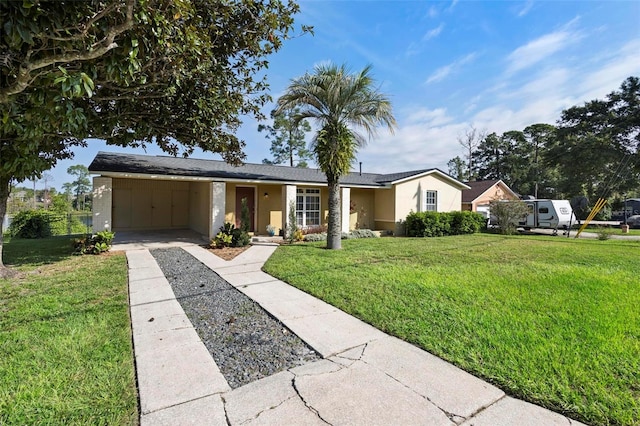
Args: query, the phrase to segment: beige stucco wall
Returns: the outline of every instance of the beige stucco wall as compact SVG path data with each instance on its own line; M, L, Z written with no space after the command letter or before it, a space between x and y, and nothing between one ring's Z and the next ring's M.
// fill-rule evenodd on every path
M189 182L189 224L191 229L203 235L209 235L209 224L211 220L211 197L210 182Z
M114 230L121 229L141 230L150 229L177 229L189 227L189 182L161 180L127 179L113 178L113 222Z
M385 189L374 189L374 225L373 229L378 230L386 230L393 231L395 228L395 187Z
M404 220L411 211L415 212L419 212L423 210L422 204L425 191L430 190L438 191L438 203L437 208L439 212L459 211L461 208L461 190L453 186L448 182L433 174L414 179L395 185L396 189L395 206L395 221Z
M350 192L350 220L349 229L374 229L375 225L374 216L375 197L373 189L362 189L352 188Z

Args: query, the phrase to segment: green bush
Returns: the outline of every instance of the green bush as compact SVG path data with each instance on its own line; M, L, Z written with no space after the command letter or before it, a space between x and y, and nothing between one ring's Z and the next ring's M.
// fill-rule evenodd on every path
M51 230L53 235L63 235L82 234L87 233L87 226L79 220L77 216L65 213L53 213L50 215L58 218L50 222Z
M115 233L108 231L101 231L93 235L89 235L84 238L75 239L73 243L76 254L99 254L110 250Z
M243 247L249 244L250 240L250 238L249 234L245 231L241 229L236 228L233 232L232 235L232 241L231 246L234 247Z
M32 239L41 238L46 238L52 236L51 224L53 215L45 210L27 210L19 212L15 215L9 228L9 235L16 238Z
M418 213L412 212L408 215L405 223L407 236L412 237L433 237L450 235L469 234L477 232L485 225L486 221L483 215L475 212L461 211L456 212L420 212Z
M348 233L343 232L341 235L341 239L348 239L371 238L376 238L379 236L374 232L367 229L357 229L359 230L354 230ZM303 241L308 242L326 241L327 237L326 231L322 233L312 233L304 235Z
M232 242L233 238L233 236L222 231L220 231L212 240L210 244L211 247L216 248L221 248L230 246Z
M214 248L231 247L242 247L248 245L250 241L250 237L248 233L240 228L236 228L232 223L226 222L219 228L219 232L214 239L211 240L210 246Z
M450 224L446 215L436 212L422 212L416 213L412 212L407 216L406 225L406 231L408 236L413 237L433 237L449 235L450 229Z
M466 211L456 211L454 212L444 213L449 216L450 224L450 234L455 235L472 234L478 232L486 226L487 220L482 214L476 212Z
M44 238L57 235L83 234L87 231L87 227L75 216L53 210L26 210L18 213L14 216L8 231L10 236L18 238L32 239L39 238Z
M596 231L598 240L603 241L609 240L611 237L616 231L613 229L609 227L603 226L599 226Z
M367 229L357 229L352 231L348 234L352 235L352 238L377 238L379 234L377 234L371 230Z
M303 239L305 242L309 242L326 241L327 237L327 233L314 233L310 234L306 234Z

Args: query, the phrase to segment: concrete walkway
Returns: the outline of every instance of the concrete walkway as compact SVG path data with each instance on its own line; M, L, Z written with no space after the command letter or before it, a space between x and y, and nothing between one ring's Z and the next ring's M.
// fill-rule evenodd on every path
M580 423L540 407L507 396L499 389L418 348L386 334L363 322L261 271L262 266L277 247L270 245L255 245L231 261L224 261L193 242L183 242L180 246L239 290L254 300L322 355L322 360L288 370L232 390L221 373L176 299L167 280L146 247L127 246L132 326L141 410L141 425L414 425L576 425Z

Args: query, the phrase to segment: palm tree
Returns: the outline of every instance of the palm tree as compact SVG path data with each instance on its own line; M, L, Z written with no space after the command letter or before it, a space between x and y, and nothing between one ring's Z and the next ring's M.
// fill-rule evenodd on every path
M386 125L392 133L395 125L390 100L374 87L374 81L370 74L371 66L366 66L362 71L351 74L345 65L323 64L315 67L313 75L309 73L292 80L286 91L278 100L277 112L283 112L299 107L299 111L295 116L295 120L300 121L307 118L315 119L320 129L312 140L312 147L318 166L326 174L329 192L329 207L327 249L341 249L340 178L348 173L356 155L357 149L365 145L367 141L360 132L364 130L369 138L374 135L378 125Z

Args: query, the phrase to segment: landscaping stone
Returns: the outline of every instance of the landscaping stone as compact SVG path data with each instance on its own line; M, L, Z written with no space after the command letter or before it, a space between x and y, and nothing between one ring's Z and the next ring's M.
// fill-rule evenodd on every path
M233 287L214 272L187 252L178 248L154 250L151 252L170 284L179 303L231 387L235 388L287 369L319 359L319 355L282 324L267 313L256 303Z

